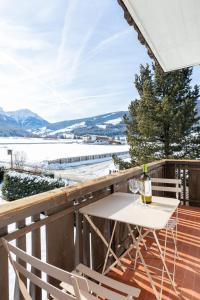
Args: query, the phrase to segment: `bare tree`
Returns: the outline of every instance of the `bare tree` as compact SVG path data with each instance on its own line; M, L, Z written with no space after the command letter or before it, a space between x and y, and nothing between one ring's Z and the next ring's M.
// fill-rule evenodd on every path
M16 168L23 168L27 158L26 153L23 151L15 151L14 154L14 164Z

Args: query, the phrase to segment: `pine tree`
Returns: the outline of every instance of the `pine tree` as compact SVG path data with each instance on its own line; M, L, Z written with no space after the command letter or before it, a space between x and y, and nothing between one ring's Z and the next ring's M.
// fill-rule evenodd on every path
M146 66L140 65L140 74L135 76L135 84L139 97L130 103L128 115L124 116L126 128L127 141L130 146L130 155L131 159L130 163L125 163L117 157L114 157L115 164L119 164L120 168L126 168L159 159L166 158L190 158L194 159L200 157L200 121L197 110L197 101L199 97L199 88L196 84L193 88L191 83L192 77L192 68L188 68L168 73L164 73L158 66L153 65L152 70L148 64Z

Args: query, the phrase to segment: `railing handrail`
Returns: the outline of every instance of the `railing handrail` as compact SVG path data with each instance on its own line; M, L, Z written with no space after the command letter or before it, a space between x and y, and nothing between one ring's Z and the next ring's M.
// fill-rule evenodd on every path
M0 206L0 228L21 220L27 217L32 216L43 211L56 208L86 195L127 180L133 176L138 176L141 172L141 167L135 167L133 168L116 173L100 177L96 179L91 180L71 186L57 189L50 191L27 197L5 204ZM159 160L161 161L156 161L149 164L149 170L152 170L161 166L165 164L165 160Z
M200 164L200 160L196 160L182 159L165 159L166 165L167 163L171 163L176 164L174 163L181 164Z

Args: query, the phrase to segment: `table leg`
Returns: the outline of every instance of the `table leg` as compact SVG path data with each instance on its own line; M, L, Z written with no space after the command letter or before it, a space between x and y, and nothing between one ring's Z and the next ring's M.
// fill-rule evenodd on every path
M100 238L107 248L109 248L109 244L98 228L92 221L90 217L86 214L84 216L87 220L93 229ZM126 270L125 267L123 267L119 259L116 255L112 249L111 247L109 250L109 251L113 256L117 262L118 264L121 268L123 272Z
M163 265L164 268L167 274L171 284L173 288L176 293L177 295L178 293L176 289L175 284L172 279L168 269L163 255L163 251L162 250L158 239L156 233L154 229L153 231L153 235L155 239L156 243L160 253L160 257L162 261Z
M134 235L131 230L130 224L127 224L127 226L133 240L133 242L136 246L136 250L138 253L138 255L143 265L148 278L152 287L154 293L157 300L160 300L158 292L155 286L155 284L152 278L148 268L141 253L139 246L140 239L139 237L138 242L136 239Z
M115 231L117 223L117 220L116 222L115 220L114 225L112 232L110 241L108 247L105 259L104 265L102 270L102 274L104 274L108 259L108 257L111 247Z
M163 284L164 278L164 274L165 270L163 265L162 271L161 286L160 295L160 299L162 299ZM168 229L166 229L165 239L164 246L164 259L165 261L166 253L167 242L168 234Z

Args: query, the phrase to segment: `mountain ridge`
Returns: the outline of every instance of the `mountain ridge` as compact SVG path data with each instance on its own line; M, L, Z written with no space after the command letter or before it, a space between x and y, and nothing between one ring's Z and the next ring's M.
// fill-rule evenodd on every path
M38 135L42 135L44 137L49 136L53 136L57 137L66 134L74 134L80 136L87 134L106 135L112 136L117 135L124 135L125 131L125 126L123 120L123 115L127 113L127 111L119 111L117 112L112 112L91 117L82 118L63 121L60 122L50 123L46 126L35 131L34 130L34 134Z
M81 136L88 134L93 135L97 135L120 136L125 135L125 125L123 120L123 116L129 112L127 111L123 111L111 112L90 117L66 120L52 123L49 122L35 113L28 109L22 109L14 111L10 111L6 112L0 106L0 136L14 136L54 138L70 138L70 135ZM197 109L200 117L200 99L197 103Z
M123 111L112 112L95 116L82 118L74 119L51 123L41 117L37 114L28 109L22 109L14 111L10 111L6 112L0 106L0 136L25 136L46 137L65 138L69 135L74 135L79 136L87 134L110 135L108 136L120 135L124 135L125 130L125 126L123 120L123 115L128 112Z

